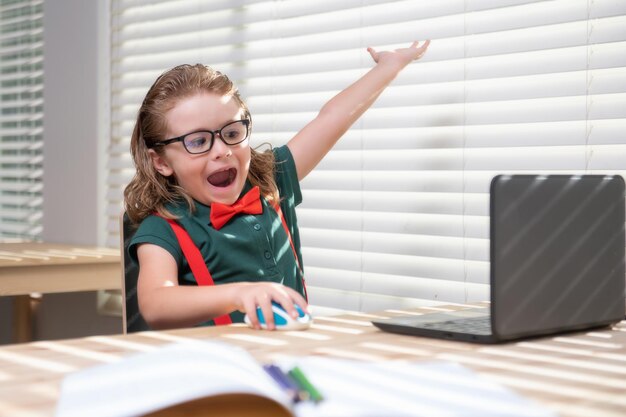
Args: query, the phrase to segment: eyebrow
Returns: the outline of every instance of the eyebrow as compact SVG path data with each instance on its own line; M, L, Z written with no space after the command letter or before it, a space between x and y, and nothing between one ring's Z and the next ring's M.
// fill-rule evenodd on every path
M200 127L196 129L186 131L186 133L183 133L179 135L171 135L168 137L176 138L197 132L213 132L220 129L229 123L241 120L246 120L248 119L243 116L245 116L241 110L238 114L240 116L235 116L235 117L227 121L222 123L217 129L210 129L206 127Z
M239 118L234 118L220 125L221 126L217 129L212 130L207 128L200 128L193 130L187 131L187 132L180 135L174 136L168 136L173 139L182 137L193 133L202 132L214 132L233 122L238 121L245 120L249 120L249 118L245 118L243 114L239 113L240 114ZM168 140L170 139L165 139Z

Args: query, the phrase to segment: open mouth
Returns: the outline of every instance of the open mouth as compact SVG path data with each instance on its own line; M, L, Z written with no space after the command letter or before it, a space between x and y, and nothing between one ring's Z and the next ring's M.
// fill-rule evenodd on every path
M235 168L231 168L226 170L217 172L212 174L208 177L208 182L212 185L218 187L226 187L230 185L235 179L237 174L237 170Z

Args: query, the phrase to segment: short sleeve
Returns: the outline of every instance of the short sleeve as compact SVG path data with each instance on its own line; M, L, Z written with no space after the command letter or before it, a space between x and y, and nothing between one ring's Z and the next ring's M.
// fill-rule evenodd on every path
M180 267L183 256L176 237L171 227L167 221L157 216L149 216L141 222L129 245L128 252L132 261L138 266L137 251L138 244L148 243L156 245L168 251L174 258Z
M294 159L288 147L285 145L274 149L276 164L276 180L280 195L282 199L287 199L290 205L294 207L298 205L302 202L302 196Z

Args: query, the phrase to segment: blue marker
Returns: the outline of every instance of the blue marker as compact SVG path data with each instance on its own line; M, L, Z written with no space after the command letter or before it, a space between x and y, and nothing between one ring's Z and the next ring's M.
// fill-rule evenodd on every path
M293 402L298 402L302 400L300 387L286 374L282 370L281 368L275 365L271 364L267 364L263 366L264 369L280 387L283 391L287 393Z

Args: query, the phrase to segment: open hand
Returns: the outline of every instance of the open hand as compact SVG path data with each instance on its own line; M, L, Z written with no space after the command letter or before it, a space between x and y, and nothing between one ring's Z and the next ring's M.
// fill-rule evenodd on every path
M372 47L367 48L372 58L376 63L391 62L395 62L403 66L404 66L413 61L421 58L425 53L431 41L427 40L419 47L419 41L414 41L410 47L406 48L401 48L390 51L382 51L378 52Z

